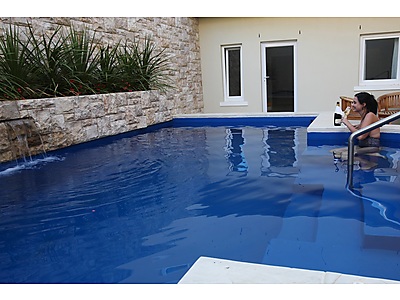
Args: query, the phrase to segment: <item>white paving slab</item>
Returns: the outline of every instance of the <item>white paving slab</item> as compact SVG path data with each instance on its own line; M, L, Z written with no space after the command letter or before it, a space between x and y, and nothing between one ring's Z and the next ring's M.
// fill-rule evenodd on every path
M399 284L400 282L391 280L358 276L336 273L292 268L241 262L208 257L200 257L178 283L180 284Z

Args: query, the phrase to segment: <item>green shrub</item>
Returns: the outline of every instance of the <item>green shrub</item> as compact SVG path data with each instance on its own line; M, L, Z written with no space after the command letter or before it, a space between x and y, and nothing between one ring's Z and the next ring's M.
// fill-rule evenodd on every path
M113 46L100 44L96 41L94 32L91 36L86 29L79 31L72 27L65 33L60 26L50 36L45 34L37 37L29 23L27 29L22 37L17 26L7 28L0 40L0 100L11 100L95 94L156 89L164 91L172 87L170 77L169 57L164 53L165 48L159 51L149 37L145 37L142 45L135 41L127 41L121 45L121 41Z

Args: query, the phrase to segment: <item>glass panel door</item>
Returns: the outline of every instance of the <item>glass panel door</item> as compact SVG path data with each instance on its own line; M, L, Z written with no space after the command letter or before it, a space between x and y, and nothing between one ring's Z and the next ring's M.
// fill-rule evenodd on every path
M262 44L263 94L263 108L264 112L295 112L295 46L294 42L283 43L279 43L264 43Z

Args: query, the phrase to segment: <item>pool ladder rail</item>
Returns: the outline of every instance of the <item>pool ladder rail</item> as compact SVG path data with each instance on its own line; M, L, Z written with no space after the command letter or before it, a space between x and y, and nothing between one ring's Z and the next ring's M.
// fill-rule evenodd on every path
M398 112L394 114L385 118L381 119L376 122L354 132L349 136L348 141L348 152L347 179L346 188L348 189L352 189L353 187L353 175L354 157L355 153L354 152L354 142L357 137L365 133L394 121L400 118L400 112Z

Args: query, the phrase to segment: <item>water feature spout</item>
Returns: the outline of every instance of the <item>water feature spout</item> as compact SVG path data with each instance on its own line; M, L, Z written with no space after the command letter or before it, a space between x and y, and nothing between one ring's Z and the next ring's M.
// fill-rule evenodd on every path
M11 159L15 160L22 159L26 160L31 158L32 155L40 153L45 153L42 139L38 128L32 118L17 118L19 119L6 120L0 121L0 135L6 138L2 145L1 152L6 153Z

